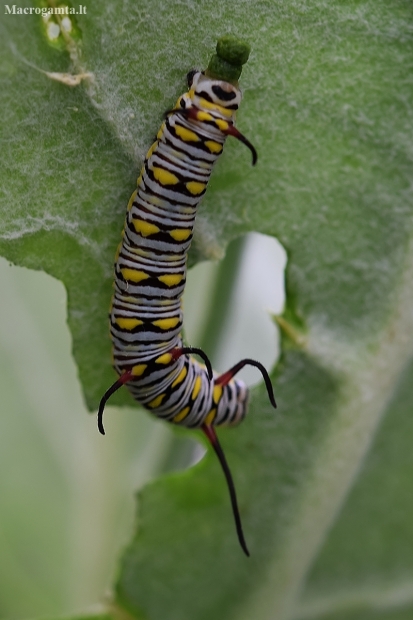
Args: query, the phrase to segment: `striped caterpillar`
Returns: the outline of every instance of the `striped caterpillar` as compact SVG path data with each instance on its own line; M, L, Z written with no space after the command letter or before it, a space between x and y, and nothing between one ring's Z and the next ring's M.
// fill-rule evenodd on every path
M135 399L158 418L190 428L202 428L217 455L227 482L239 541L244 552L249 555L243 533L233 480L215 430L215 426L239 424L246 414L248 394L247 385L233 377L246 365L256 366L263 375L271 404L276 407L271 381L265 368L255 360L243 359L225 373L219 374L212 370L208 357L202 350L184 346L181 333L183 318L181 303L186 277L187 254L191 243L197 207L206 189L213 167L221 152L227 136L234 136L251 150L253 166L257 159L255 148L234 126L235 115L241 100L238 79L249 54L249 45L227 34L218 41L217 50L205 72L191 71L187 77L189 90L180 97L173 109L169 110L153 144L147 154L134 191L129 201L122 238L115 259L115 287L110 316L110 330L113 346L114 367L120 378L103 395L98 412L98 429L104 435L103 413L108 397L125 384ZM204 364L199 363L192 355L200 356Z

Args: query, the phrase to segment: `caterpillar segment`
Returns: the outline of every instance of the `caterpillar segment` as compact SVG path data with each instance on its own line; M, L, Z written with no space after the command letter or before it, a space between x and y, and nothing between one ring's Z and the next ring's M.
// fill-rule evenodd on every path
M241 422L247 412L248 390L245 383L234 377L243 366L252 365L258 368L263 376L272 406L276 406L270 379L264 367L254 360L244 359L222 375L212 370L208 357L202 350L184 346L181 333L183 321L181 300L186 282L187 254L191 243L197 208L205 192L214 166L222 151L227 137L234 136L251 150L253 166L257 159L255 148L235 127L235 116L241 100L238 79L242 66L248 58L249 46L230 36L218 40L217 51L205 72L191 71L188 75L188 90L166 114L155 141L149 149L128 206L121 243L116 254L114 294L110 314L110 331L113 347L113 363L119 378L107 391L101 401L98 413L98 429L104 435L103 413L108 397L125 384L135 399L154 415L169 422L195 429L202 429L220 461L228 487L239 541L244 552L249 555L242 529L233 480L214 427L235 425ZM201 357L202 363L193 356Z

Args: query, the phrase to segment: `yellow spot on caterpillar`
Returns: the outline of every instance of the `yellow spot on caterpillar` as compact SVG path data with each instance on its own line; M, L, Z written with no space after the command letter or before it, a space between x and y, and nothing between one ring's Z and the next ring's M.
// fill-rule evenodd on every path
M196 117L198 121L210 121L214 120L213 116L210 114L206 112L198 111Z
M152 204L156 206L165 206L165 201L158 197L158 196L153 195L149 196L151 197L145 196L145 198L149 204Z
M176 134L185 141L191 141L196 142L194 141L199 141L200 139L196 133L184 127L177 125L174 127Z
M191 407L187 406L173 418L173 422L177 423L183 420L188 414L190 410L190 408Z
M194 386L191 397L193 401L194 400L195 400L199 393L201 388L202 382L202 380L200 376L198 376L195 381Z
M200 160L199 165L199 167L205 170L210 170L211 168L211 164L207 162L201 162Z
M212 154L213 153L218 153L222 151L223 146L219 143L211 140L207 140L206 142L205 140L205 144Z
M137 377L142 375L146 369L147 368L147 364L139 364L132 367L132 375Z
M220 113L224 116L228 117L226 118L231 118L233 114L233 111L228 109L221 106L219 106Z
M162 138L164 131L165 126L165 122L163 122L156 136L158 141Z
M179 181L178 177L174 174L162 168L157 167L153 165L152 169L155 179L162 185L173 185L178 183Z
M167 330L172 329L178 325L180 321L179 317L175 317L171 318L168 318L156 320L152 322L153 325L158 327L163 330Z
M160 231L159 227L151 223L138 219L132 219L132 223L137 233L141 234L142 236L146 237L150 235L158 233Z
M217 409L212 409L206 417L204 423L204 424L209 425L211 425L216 417Z
M210 110L215 110L215 109L220 107L218 105L208 101L205 99L200 97L199 100L199 105L204 108L206 108Z
M138 326L143 324L143 321L138 319L132 318L122 318L120 317L115 319L115 323L117 323L121 329L127 330L129 331L133 329Z
M184 380L187 374L187 369L185 365L178 376L172 384L172 388L176 387L179 384Z
M147 406L151 408L154 408L159 407L166 395L164 392L163 394L161 394L157 397L148 403Z
M168 364L172 361L172 357L171 353L164 353L155 360L155 363L159 364L163 364L167 365Z
M221 385L215 385L213 389L213 400L216 405L219 401L222 394L223 389Z
M156 140L151 146L148 151L146 155L146 159L149 159L152 155L158 144L158 143Z
M133 203L136 198L137 194L137 190L135 190L132 194L129 200L127 208L127 209L129 212L132 207ZM138 182L139 184L139 180L138 178Z
M170 287L178 285L182 280L184 275L180 274L166 274L168 275L158 276L158 280Z
M191 181L185 184L190 193L196 195L200 194L205 188L206 184L194 181Z
M209 109L210 110L217 111L223 115L229 118L232 116L233 111L227 109L217 104L210 102L203 98L200 98L199 103L199 105L203 108Z
M149 275L142 271L128 268L122 268L121 272L125 280L131 281L136 283L149 278Z
M142 180L142 171L139 175L139 177L137 179L137 186L139 186L141 184Z
M218 128L222 131L224 131L228 130L229 125L228 122L220 119L215 119L216 124Z
M192 231L191 229L176 229L169 231L170 236L175 240L178 241L183 241L187 239L191 235Z

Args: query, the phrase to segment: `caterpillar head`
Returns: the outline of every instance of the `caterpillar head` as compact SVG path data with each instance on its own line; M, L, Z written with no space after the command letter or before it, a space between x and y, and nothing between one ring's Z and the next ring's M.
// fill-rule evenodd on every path
M229 82L222 80L212 79L200 71L192 71L187 74L188 85L190 89L189 94L193 104L199 109L209 109L213 106L218 106L234 112L238 109L242 96L240 89L235 85Z

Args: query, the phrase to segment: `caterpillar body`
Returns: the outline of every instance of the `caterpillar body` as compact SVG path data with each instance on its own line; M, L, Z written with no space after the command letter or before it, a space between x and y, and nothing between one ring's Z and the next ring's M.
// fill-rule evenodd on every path
M233 377L246 364L256 366L263 375L271 403L276 406L271 383L265 368L256 360L244 359L222 375L213 371L205 353L198 349L184 346L181 333L183 319L181 299L185 287L187 255L191 243L197 207L206 189L213 167L222 151L227 136L232 135L250 147L254 165L257 157L254 147L235 127L235 115L242 97L237 83L243 65L248 59L249 45L227 34L218 41L217 50L205 72L191 71L188 75L188 91L180 96L174 108L166 113L164 121L146 157L134 191L129 201L122 238L115 259L115 288L110 315L110 330L113 346L114 367L119 377L102 398L98 413L98 428L103 435L103 412L107 399L125 383L138 402L159 418L191 428L201 428L207 436L219 459L227 481L239 540L244 552L249 555L242 529L233 480L215 431L216 426L238 424L246 415L248 390L242 381ZM201 356L203 363L194 358L194 354Z

